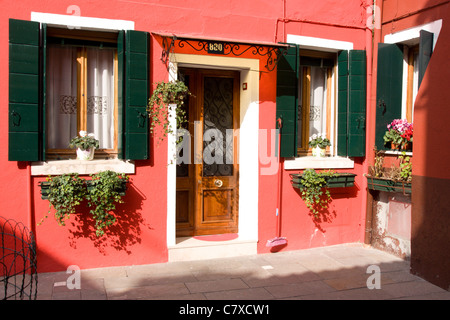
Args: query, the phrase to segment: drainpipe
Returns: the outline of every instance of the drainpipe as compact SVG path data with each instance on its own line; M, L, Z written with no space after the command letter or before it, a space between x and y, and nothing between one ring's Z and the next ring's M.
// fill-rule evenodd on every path
M367 155L363 167L364 172L367 173L370 164L374 163L374 154L372 148L375 142L376 103L376 91L377 59L378 43L380 43L382 39L381 34L381 22L374 21L373 29L367 28L366 33L367 65L368 65L367 72L367 86L368 98L367 103L369 112L367 116L366 132L368 133L366 138L367 144ZM364 243L370 246L372 239L373 202L373 194L367 189L366 195L366 210L365 233ZM376 19L377 17L382 20L382 14L383 0L375 0L367 0L367 5L372 7L372 13ZM367 187L367 182L365 179L362 184ZM376 10L380 11L376 14Z

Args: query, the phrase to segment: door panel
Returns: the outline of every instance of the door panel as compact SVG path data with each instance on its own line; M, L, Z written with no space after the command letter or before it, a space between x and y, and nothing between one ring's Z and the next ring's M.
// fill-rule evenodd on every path
M181 215L176 220L181 222L181 216L188 212L192 213L193 224L191 228L182 228L181 224L177 224L177 235L200 235L238 232L238 180L237 147L238 137L235 133L239 127L239 73L227 71L203 70L182 70L189 79L190 89L196 98L190 100L189 116L190 132L194 132L192 124L197 123L195 135L191 134L191 145L201 146L200 150L191 150L192 159L200 154L202 160L188 165L184 172L188 172L189 178L178 176L177 181L177 191L181 192L182 188L190 194L192 201L186 201L185 194L177 199L177 208L189 202L190 208L177 210Z

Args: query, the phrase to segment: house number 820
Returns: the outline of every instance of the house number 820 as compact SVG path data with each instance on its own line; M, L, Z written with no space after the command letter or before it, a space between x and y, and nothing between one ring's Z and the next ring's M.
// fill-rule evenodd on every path
M212 42L208 43L208 53L223 54L224 54L224 47L223 43L217 42Z

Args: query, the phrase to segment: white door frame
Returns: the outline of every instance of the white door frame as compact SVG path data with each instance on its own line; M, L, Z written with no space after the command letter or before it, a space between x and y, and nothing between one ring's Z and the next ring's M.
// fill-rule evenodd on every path
M240 137L238 154L240 170L239 181L239 239L246 241L258 241L258 176L259 172L258 147L259 113L259 60L227 57L181 54L170 54L169 80L176 80L178 67L185 67L215 69L236 70L240 71ZM176 166L173 162L175 151L175 135L170 135L168 139L167 194L167 246L172 247L176 245ZM175 118L172 114L169 121L171 126L175 128ZM247 83L247 89L243 90L243 83Z

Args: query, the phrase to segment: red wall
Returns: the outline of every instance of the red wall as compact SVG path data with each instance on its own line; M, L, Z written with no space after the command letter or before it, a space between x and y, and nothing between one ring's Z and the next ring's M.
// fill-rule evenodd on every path
M447 290L450 288L450 255L447 249L450 245L450 203L448 195L450 191L450 170L448 170L448 160L450 156L450 150L445 146L450 139L450 134L448 130L450 96L448 94L448 80L450 73L448 66L448 60L450 49L450 29L448 23L450 19L450 6L448 1L442 0L413 0L409 1L393 0L384 0L383 5L383 23L382 36L441 19L443 20L442 28L431 59L419 90L414 107L414 138L413 153L414 157L411 200L412 204L411 221L411 272Z
M166 176L167 146L151 141L151 160L136 162L136 174L131 176L130 188L125 198L126 203L118 207L119 223L110 229L110 234L106 238L97 239L81 214L71 218L65 227L60 227L51 216L40 226L35 226L48 211L48 202L40 199L38 183L45 177L30 178L26 163L8 162L6 147L0 151L0 182L0 199L3 211L1 215L32 224L36 233L38 253L39 272L44 272L65 270L68 265L75 264L81 268L152 263L167 261L166 232L167 181ZM366 12L363 1L300 0L274 1L269 0L229 1L180 0L160 1L98 1L80 0L76 2L82 16L135 21L135 29L150 32L171 33L195 36L271 42L284 41L287 33L352 42L355 49L366 49L367 32L365 28ZM298 193L290 184L289 174L297 171L283 172L282 233L290 240L286 249L300 249L363 240L365 212L365 183L362 176L366 163L357 158L354 170L343 170L358 173L355 187L332 192L331 214L328 221L317 224L312 219ZM4 2L0 15L0 78L0 103L2 107L0 143L7 146L8 140L7 130L8 125L8 18L29 20L32 11L67 15L67 8L75 3L71 0L52 0L44 1L22 0L14 2ZM266 240L275 237L276 176L261 176L259 182L259 252L267 252ZM274 129L275 119L275 72L262 75L260 83L260 128ZM161 45L153 37L151 52L151 82L168 80L167 70L160 60ZM31 196L26 192L31 184Z

